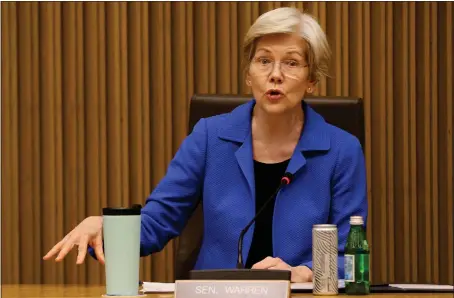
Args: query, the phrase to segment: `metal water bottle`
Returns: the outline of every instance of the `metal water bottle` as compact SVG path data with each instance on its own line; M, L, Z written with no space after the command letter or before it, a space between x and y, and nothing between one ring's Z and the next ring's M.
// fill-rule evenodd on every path
M103 234L105 261L106 285L106 296L135 296L139 295L140 251L141 212L140 206L129 208L103 208Z

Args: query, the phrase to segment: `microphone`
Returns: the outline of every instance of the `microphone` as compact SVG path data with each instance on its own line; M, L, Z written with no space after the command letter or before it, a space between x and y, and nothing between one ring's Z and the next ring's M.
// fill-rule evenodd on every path
M190 270L190 279L195 280L280 280L291 281L291 272L287 270L261 269L244 269L242 254L242 250L243 238L248 230L260 215L264 211L266 207L284 186L288 185L292 182L293 176L290 172L286 172L281 179L280 184L273 194L267 200L252 219L241 232L238 241L237 269L229 270L231 269L221 270Z
M265 209L273 199L283 187L290 184L292 180L293 176L290 172L286 172L281 179L280 185L278 187L275 191L262 206L253 218L246 226L241 232L239 237L238 244L237 267L237 269L243 269L244 267L242 256L243 243L243 239L246 233L252 225Z

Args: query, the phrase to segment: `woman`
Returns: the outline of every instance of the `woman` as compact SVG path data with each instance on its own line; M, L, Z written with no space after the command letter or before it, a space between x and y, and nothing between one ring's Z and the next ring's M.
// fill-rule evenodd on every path
M339 233L339 276L343 277L343 251L349 228L349 216L356 215L367 216L366 182L364 159L359 141L352 135L325 122L323 118L304 102L305 95L313 92L316 84L327 71L329 48L325 34L317 22L310 16L292 8L279 8L261 15L247 32L244 47L246 82L251 87L254 99L229 113L200 120L192 132L184 141L170 164L166 175L148 198L142 212L141 255L145 256L163 249L167 242L181 232L200 195L203 194L204 214L204 237L195 269L234 268L236 264L238 235L267 198L273 194L285 172L293 174L292 183L281 190L274 201L244 237L244 257L247 267L262 269L278 269L291 270L293 283L311 281L312 238L311 229L314 224L328 223L337 225ZM100 262L104 262L102 247L102 217L89 217L81 223L60 242L54 246L44 258L49 259L58 253L57 261L62 260L75 244L79 247L77 263L82 263L86 255L88 245L93 247L94 254Z

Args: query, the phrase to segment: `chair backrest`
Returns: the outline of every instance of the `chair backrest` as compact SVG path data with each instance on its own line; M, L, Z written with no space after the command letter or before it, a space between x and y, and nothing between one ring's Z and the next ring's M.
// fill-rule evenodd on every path
M324 117L327 122L349 132L357 137L364 149L365 142L363 102L361 98L345 97L306 97L305 100L312 108ZM195 209L187 224L178 238L177 245L175 251L175 279L188 279L189 275L189 271L193 269L196 262L203 236L203 204L199 203ZM189 134L197 122L202 118L230 112L236 107L251 100L252 96L240 95L196 95L192 97L190 104L188 130Z

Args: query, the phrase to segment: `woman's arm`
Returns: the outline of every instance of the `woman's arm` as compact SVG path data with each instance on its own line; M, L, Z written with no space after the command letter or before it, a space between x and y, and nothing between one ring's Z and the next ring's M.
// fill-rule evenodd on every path
M167 173L147 199L142 211L141 248L141 255L144 256L162 250L169 240L179 235L186 224L199 199L202 188L205 170L207 139L207 131L205 119L201 119L195 126L192 133L185 139L168 167Z
M166 174L146 200L146 203L141 212L141 236L140 255L145 256L159 251L163 249L169 240L179 235L186 224L189 217L197 204L202 188L205 170L207 139L206 119L202 119L195 125L191 134L185 138L176 154L169 165ZM89 247L88 251L92 257L96 258L93 247Z

